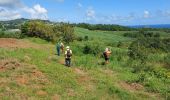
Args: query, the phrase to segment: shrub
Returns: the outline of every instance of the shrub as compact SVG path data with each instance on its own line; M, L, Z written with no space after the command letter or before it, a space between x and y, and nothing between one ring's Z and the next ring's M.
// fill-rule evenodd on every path
M64 41L69 44L71 41L72 43L74 39L75 40L74 28L71 26L67 24L63 24L62 26L61 24L61 32L62 32L61 36L63 40Z
M124 37L137 38L137 36L138 34L134 32L132 33L131 33L127 32L129 33L124 33L123 35Z
M170 69L170 54L169 54L164 58L164 62L167 68Z
M148 53L146 49L142 44L140 40L136 40L138 41L134 41L130 46L128 49L129 51L128 52L128 56L134 60L141 60L142 64L143 63L146 61Z
M15 38L19 39L24 37L23 34L22 34L19 32L6 32L2 31L1 33L0 31L0 38Z
M86 35L84 38L85 41L88 41L89 39L88 35L87 37Z
M119 41L117 45L117 47L119 47L123 46L123 43Z
M75 38L77 39L75 40L79 41L83 41L83 37L79 36Z
M92 54L96 56L100 56L103 51L104 47L98 42L94 41L96 42L87 42L83 48L83 53L86 54Z

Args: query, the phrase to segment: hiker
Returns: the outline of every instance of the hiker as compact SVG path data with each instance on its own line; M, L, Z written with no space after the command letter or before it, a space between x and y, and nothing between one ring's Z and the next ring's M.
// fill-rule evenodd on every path
M71 66L71 62L72 50L71 51L69 46L66 47L65 56L65 65L69 67Z
M64 54L64 45L61 41L60 47L62 51L62 54Z
M56 45L57 53L58 56L60 56L60 47L61 43L59 41Z
M108 64L109 63L109 59L111 54L111 50L108 48L106 48L103 54L105 59L105 64Z

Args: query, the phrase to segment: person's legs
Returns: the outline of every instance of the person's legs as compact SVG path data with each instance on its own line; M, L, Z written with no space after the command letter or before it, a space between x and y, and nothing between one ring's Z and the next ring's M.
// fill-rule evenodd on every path
M105 58L105 64L108 64L109 62L109 58Z
M61 48L63 55L64 53L64 48Z
M66 57L65 64L65 65L69 67L70 65L70 60L67 58Z
M68 67L72 66L71 65L71 59L68 59Z
M57 53L59 57L60 55L60 48L57 48Z

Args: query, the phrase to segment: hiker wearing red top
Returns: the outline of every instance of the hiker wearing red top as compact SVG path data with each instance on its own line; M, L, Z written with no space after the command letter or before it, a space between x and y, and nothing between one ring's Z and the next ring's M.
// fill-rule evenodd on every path
M109 62L110 56L111 54L111 50L108 48L106 48L103 54L105 59L105 64L108 64Z

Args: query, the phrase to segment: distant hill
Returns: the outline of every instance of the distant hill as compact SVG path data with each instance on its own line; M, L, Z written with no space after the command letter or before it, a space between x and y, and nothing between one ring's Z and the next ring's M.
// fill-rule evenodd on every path
M170 24L157 24L155 25L141 25L129 26L127 27L136 28L170 28Z
M21 18L19 19L12 20L4 21L0 21L1 24L7 29L16 29L20 28L21 24L22 24L27 21L30 21L32 19ZM40 20L45 22L48 23L53 23L48 20ZM41 19L37 19L35 20L39 20Z
M4 21L0 21L0 23L5 24L12 24L10 23L20 24L24 23L24 22L29 20L30 19L21 18L19 19L12 20Z
M31 20L32 19L21 18L19 19L12 20L4 21L0 21L0 23L5 24L12 24L10 23L15 24L21 24L27 21ZM46 22L51 23L49 20L40 20ZM37 19L35 20L39 20L41 19Z

